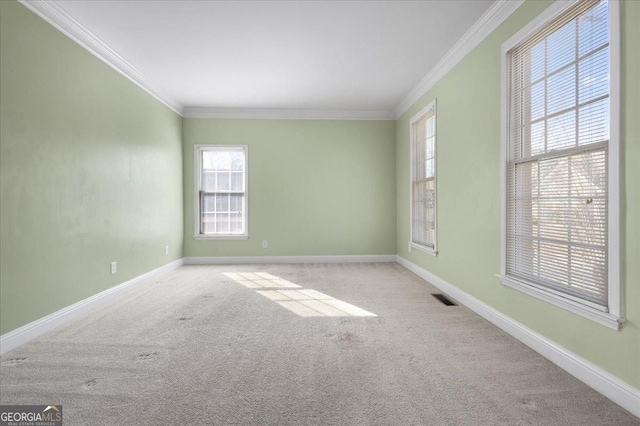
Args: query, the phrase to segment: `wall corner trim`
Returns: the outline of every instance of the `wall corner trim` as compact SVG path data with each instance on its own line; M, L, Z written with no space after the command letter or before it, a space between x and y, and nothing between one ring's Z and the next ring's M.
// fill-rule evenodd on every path
M463 36L458 41L449 51L420 81L407 95L395 109L396 120L402 115L458 63L492 32L521 5L524 3L524 0L497 0Z
M17 0L23 5L29 9L98 58L140 87L176 113L182 116L184 108L182 104L156 85L147 77L101 40L78 22L54 1L30 0Z
M0 336L0 355L18 347L95 309L135 288L160 276L178 268L184 264L184 257L174 261L89 297L23 326L4 334Z
M447 294L457 301L531 348L567 372L636 416L640 418L640 391L617 377L520 323L419 266L397 255L398 263Z
M185 264L190 265L249 264L272 264L295 263L371 263L396 262L397 256L393 255L314 255L312 256L241 256L219 257L185 257Z

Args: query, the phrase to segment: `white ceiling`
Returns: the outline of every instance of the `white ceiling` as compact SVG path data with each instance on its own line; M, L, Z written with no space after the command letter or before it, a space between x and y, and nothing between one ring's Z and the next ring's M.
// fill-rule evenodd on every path
M186 107L371 111L392 111L491 6L494 0L404 1L191 1L145 0L141 1L59 0L54 3L118 54L160 89Z

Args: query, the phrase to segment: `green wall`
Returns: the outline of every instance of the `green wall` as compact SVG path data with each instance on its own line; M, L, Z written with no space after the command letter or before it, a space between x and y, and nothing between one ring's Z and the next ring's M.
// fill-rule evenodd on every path
M182 257L182 182L181 117L169 109L20 4L2 0L0 4L1 50L0 209L0 334L9 331L125 281ZM110 261L118 261L118 273L110 276ZM164 255L165 244L170 246L170 255Z
M624 191L623 200L624 262L626 313L627 322L621 331L616 331L519 292L503 286L495 275L500 272L500 147L501 45L548 6L551 2L527 1L408 110L396 122L397 220L397 251L400 256L418 265L633 385L640 389L640 243L640 119L640 34L637 23L640 19L640 1L622 2L623 54L623 121ZM409 227L409 119L436 97L438 105L438 255L434 257L415 250L408 252Z
M190 119L185 119L183 131L184 185L185 202L184 207L184 256L356 255L395 254L395 121L322 121L288 120ZM249 146L249 240L230 241L212 240L205 241L193 239L194 231L194 144L245 144ZM261 249L262 240L268 240L268 249Z

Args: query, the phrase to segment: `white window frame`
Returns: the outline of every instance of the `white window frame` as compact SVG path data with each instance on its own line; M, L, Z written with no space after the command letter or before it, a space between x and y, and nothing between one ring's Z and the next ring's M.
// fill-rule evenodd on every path
M608 146L609 157L608 196L608 275L607 279L608 297L608 305L606 311L591 306L586 302L549 289L507 277L506 263L507 257L506 245L507 233L507 175L509 120L509 93L508 52L540 30L575 4L578 0L569 1L559 0L554 3L537 17L502 45L501 52L502 61L501 136L501 250L500 277L502 284L614 329L619 330L624 321L623 312L622 284L620 270L621 239L620 226L620 42L620 14L619 1L608 1L609 13L610 95L610 138Z
M410 154L409 194L410 194L409 222L410 226L409 233L409 252L412 248L431 255L436 256L438 252L437 250L438 232L437 220L438 200L437 202L438 193L437 176L438 172L437 162L438 140L436 98L412 117L409 124L410 128L410 140L409 140ZM413 241L413 187L414 165L414 150L413 148L415 135L414 132L414 124L425 116L430 110L433 110L434 130L435 141L434 146L434 186L435 190L434 199L435 206L434 219L434 244L433 248Z
M245 240L249 238L249 152L248 145L230 145L208 144L196 144L194 148L194 238L197 240ZM244 202L243 206L244 234L206 234L200 233L200 193L202 173L202 152L208 150L217 150L221 151L230 150L243 151L245 156L244 185Z

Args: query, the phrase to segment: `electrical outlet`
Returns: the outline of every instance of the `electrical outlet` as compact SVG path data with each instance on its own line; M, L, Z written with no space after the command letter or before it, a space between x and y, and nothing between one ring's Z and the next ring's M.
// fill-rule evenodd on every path
M262 248L264 249L268 248L268 244L267 240L263 240L262 243Z
M165 247L165 255L168 255L169 253L169 247L167 244Z
M117 273L117 262L111 262L110 267L110 271L112 275Z

